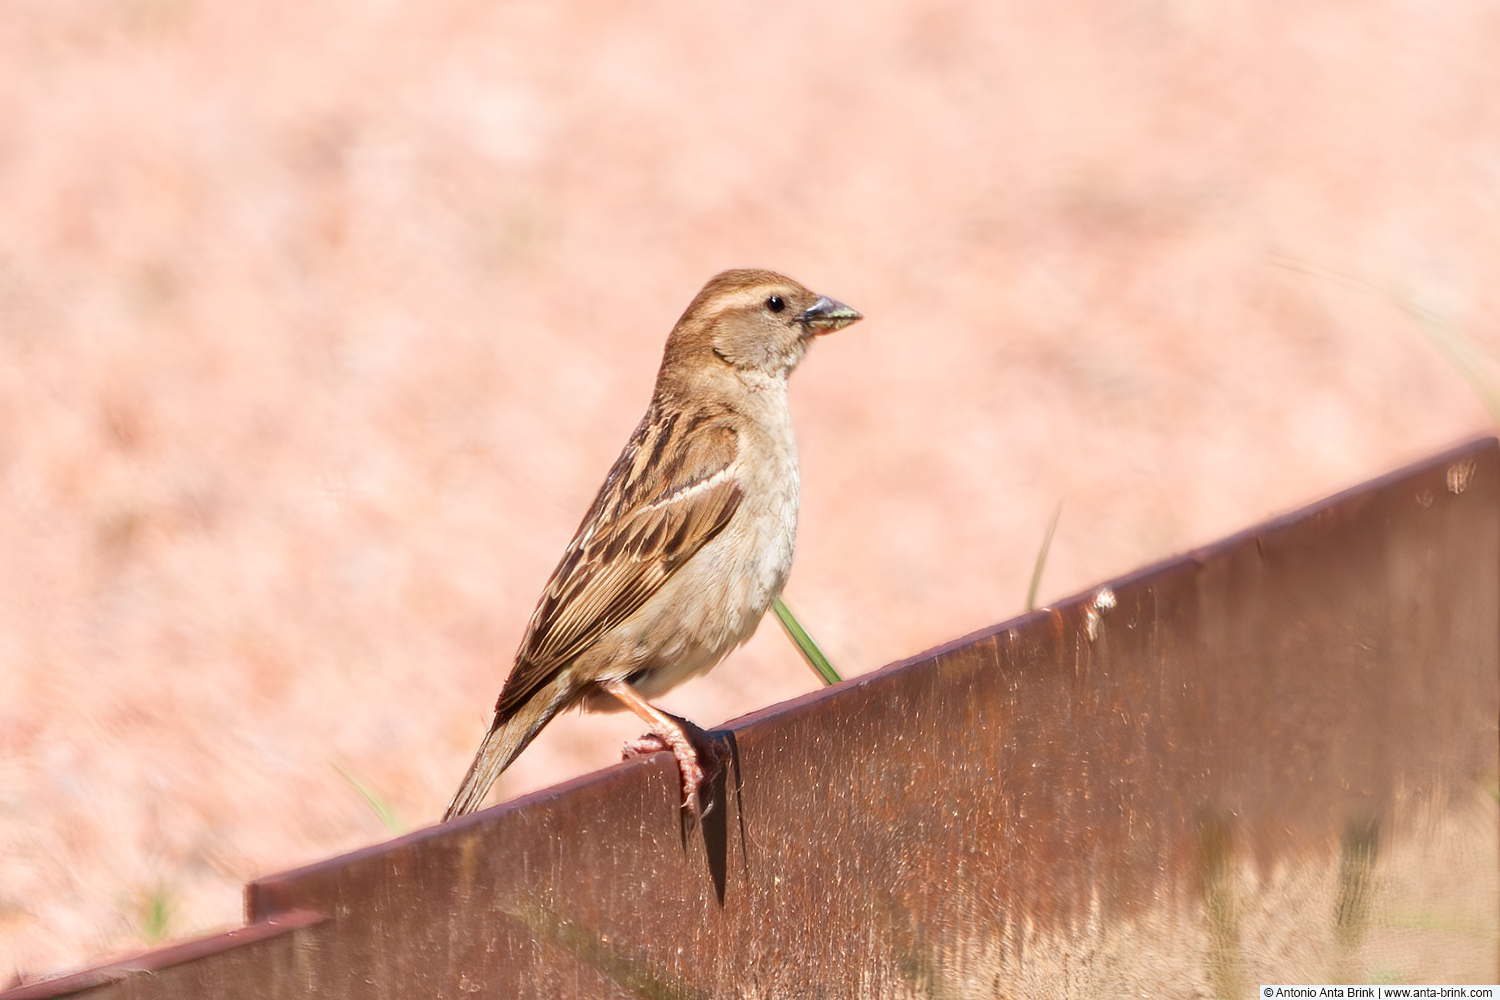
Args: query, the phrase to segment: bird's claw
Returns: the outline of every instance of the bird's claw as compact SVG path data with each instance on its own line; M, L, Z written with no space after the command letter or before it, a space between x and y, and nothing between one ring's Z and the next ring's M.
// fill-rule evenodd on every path
M725 762L725 750L703 730L680 719L681 733L663 733L651 732L625 744L622 750L622 759L631 759L663 751L671 752L677 762L682 782L683 801L682 808L692 820L699 820L713 808L710 802L707 809L702 807L704 785L722 772ZM705 771L705 757L708 767Z

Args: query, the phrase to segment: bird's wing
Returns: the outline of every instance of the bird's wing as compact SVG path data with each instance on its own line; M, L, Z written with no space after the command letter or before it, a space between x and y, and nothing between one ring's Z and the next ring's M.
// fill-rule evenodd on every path
M570 660L636 612L681 565L726 527L741 501L741 487L732 470L738 450L738 435L727 415L704 412L661 414L654 406L619 457L555 571L530 621L514 667L497 703L497 718L504 718L544 685Z

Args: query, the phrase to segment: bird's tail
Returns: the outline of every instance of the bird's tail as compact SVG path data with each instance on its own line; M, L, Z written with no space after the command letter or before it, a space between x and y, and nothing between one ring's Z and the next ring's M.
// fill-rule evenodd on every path
M547 689L536 693L505 719L498 719L485 737L458 790L443 816L443 822L474 812L480 807L492 784L527 746L547 723L569 703L556 689L556 685L550 685Z

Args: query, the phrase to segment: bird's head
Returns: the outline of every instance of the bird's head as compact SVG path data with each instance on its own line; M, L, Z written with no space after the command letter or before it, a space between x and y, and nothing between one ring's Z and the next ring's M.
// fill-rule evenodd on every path
M662 369L662 380L682 376L700 384L729 374L753 385L771 379L784 379L802 358L812 338L843 328L861 319L861 313L828 297L814 293L790 278L765 270L732 270L719 273L704 286L678 321L669 337Z

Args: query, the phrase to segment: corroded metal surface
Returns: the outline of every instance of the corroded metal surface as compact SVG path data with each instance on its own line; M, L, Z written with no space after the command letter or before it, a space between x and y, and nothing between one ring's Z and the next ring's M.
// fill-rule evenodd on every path
M675 766L659 753L389 844L253 883L246 892L252 927L298 912L330 918L260 943L252 961L239 946L180 965L158 963L147 990L131 978L92 986L87 996L590 997L854 997L1059 995L1152 987L1158 995L1233 994L1258 981L1309 982L1382 973L1378 959L1446 981L1494 976L1500 925L1500 837L1494 788L1500 769L1500 475L1495 441L1466 446L1281 519L867 676L740 720L721 731L735 761L702 828L681 827ZM1466 930L1437 943L1445 918ZM1429 922L1403 938L1409 912Z
M281 998L300 995L293 972L298 967L298 953L306 953L327 927L327 916L314 911L291 910L222 934L173 944L121 961L65 976L11 989L0 994L7 1000L44 1000L48 998L74 996L133 998L163 996L257 996Z

